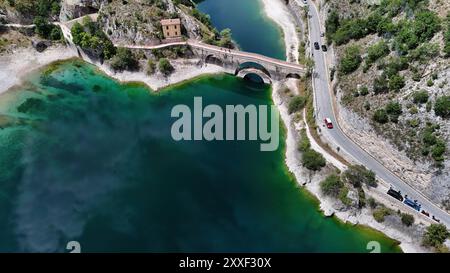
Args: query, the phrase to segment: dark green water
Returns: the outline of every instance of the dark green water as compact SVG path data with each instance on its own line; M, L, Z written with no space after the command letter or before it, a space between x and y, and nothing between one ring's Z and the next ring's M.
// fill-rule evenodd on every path
M284 143L276 152L259 152L259 143L246 141L208 142L174 142L170 136L170 128L174 120L170 116L171 107L178 104L193 105L193 96L202 96L204 104L232 105L241 104L271 105L269 86L257 90L243 80L225 75L201 78L153 95L145 87L134 85L121 85L97 72L94 67L76 60L49 67L46 71L30 76L26 84L0 96L0 153L0 251L64 251L68 241L78 240L84 252L120 252L124 251L177 252L367 252L366 245L371 240L380 241L384 252L399 251L394 242L375 232L342 224L334 219L325 218L318 212L317 203L298 187L286 170L284 163Z

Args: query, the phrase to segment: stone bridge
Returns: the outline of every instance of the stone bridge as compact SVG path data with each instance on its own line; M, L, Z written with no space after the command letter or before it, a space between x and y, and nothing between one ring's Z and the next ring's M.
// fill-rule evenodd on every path
M266 83L272 83L273 80L277 81L286 79L287 78L299 78L306 73L306 68L300 65L268 57L263 55L224 48L207 44L194 40L188 40L186 41L177 41L153 46L137 45L115 45L120 47L124 47L132 49L141 49L146 50L159 49L174 46L190 46L194 53L206 63L220 66L230 73L243 78L250 74L256 74Z

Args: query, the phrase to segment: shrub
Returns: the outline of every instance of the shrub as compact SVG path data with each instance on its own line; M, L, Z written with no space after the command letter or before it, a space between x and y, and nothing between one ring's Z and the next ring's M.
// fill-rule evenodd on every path
M387 113L385 109L380 109L376 110L373 116L373 120L381 124L387 123L389 120L388 114Z
M306 150L302 155L302 160L303 166L310 170L314 171L318 171L319 170L326 165L326 161L323 156L319 153L311 149Z
M111 60L111 67L115 70L121 71L124 70L133 70L138 68L138 63L137 61L130 50L126 48L118 48L117 53Z
M402 107L400 103L391 101L387 104L386 109L387 114L389 115L392 122L397 122L399 117L402 113Z
M341 190L344 186L344 184L341 180L338 175L334 174L330 175L326 178L326 179L321 182L320 181L320 186L322 193L328 196L338 197L341 192Z
M174 71L174 69L170 62L167 58L161 58L159 61L158 66L158 70L159 68L160 72L166 75L167 75Z
M375 94L387 93L389 90L387 79L385 74L384 74L379 77L375 78L373 84L373 89Z
M310 142L307 136L306 129L302 129L300 135L301 133L301 138L298 145L298 149L299 151L304 152L310 149L311 145L310 146Z
M154 74L156 69L156 65L154 61L150 59L149 59L147 63L147 74L149 75Z
M389 89L396 92L400 91L405 85L404 77L397 74L395 74L389 78Z
M370 64L371 64L380 58L381 58L388 55L390 52L389 48L387 44L387 43L383 40L379 42L378 43L371 46L368 49L367 63Z
M360 65L362 61L362 59L360 55L360 51L359 47L355 46L349 46L345 51L343 58L341 59L340 66L340 72L343 74L349 74L357 70Z
M443 96L438 98L437 98L434 106L434 110L436 115L445 118L449 118L450 116L450 96Z
M434 160L438 162L440 162L444 161L444 157L443 156L446 150L446 146L445 142L439 139L434 146L431 151L431 154Z
M348 206L351 205L351 201L353 201L349 198L348 197L348 193L349 191L347 187L343 186L340 190L338 196L338 198L343 204Z
M289 115L290 114L301 110L305 107L306 103L306 97L302 96L294 96L289 103L288 108Z
M361 184L366 184L367 186L376 187L377 185L376 177L374 172L361 165L351 165L353 166L349 166L347 170L343 172L342 177L344 180L351 184L355 187L361 187Z
M413 215L405 213L402 213L401 216L401 220L403 224L409 227L410 226L414 223L415 220Z
M437 248L441 246L450 235L450 233L445 226L446 225L440 224L431 224L428 228L427 226L426 233L424 234L423 241L423 245Z
M413 102L417 104L423 104L428 102L429 96L428 92L424 90L420 90L422 91L417 91L412 94L413 98Z
M37 16L33 21L36 27L36 33L41 37L45 39L57 40L61 40L62 34L59 26L54 25L49 23L46 17Z
M391 215L393 211L385 207L381 207L373 211L373 216L376 221L380 223L385 221L385 216Z
M361 87L359 93L361 96L365 96L369 94L369 91L367 87L366 86L362 86L364 87Z
M367 204L368 202L370 208L373 209L375 209L377 206L377 204L374 198L370 197L367 201Z

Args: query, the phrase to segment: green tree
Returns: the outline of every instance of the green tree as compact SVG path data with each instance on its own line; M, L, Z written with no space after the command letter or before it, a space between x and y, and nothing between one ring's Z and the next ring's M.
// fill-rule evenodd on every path
M343 172L342 176L343 180L351 184L356 188L361 187L361 184L366 184L367 186L376 187L377 185L376 177L374 172L368 169L362 165L350 165L347 170Z
M117 49L117 53L111 60L111 67L115 70L119 71L126 70L133 70L137 69L139 65L137 60L135 58L130 50L126 48L119 48Z
M43 38L47 39L48 37L49 39L52 30L52 26L45 17L39 16L37 16L33 21L36 27L36 33Z
M221 36L219 43L218 41L218 46L228 48L233 48L232 38L232 34L231 29L227 28L220 32L220 38Z
M82 25L80 23L76 22L75 22L73 26L71 28L72 41L77 45L80 45L82 37L81 37L83 32L84 34L84 29Z
M413 215L405 213L402 213L401 216L401 220L403 224L409 227L410 226L414 223L415 220Z
M397 92L401 90L405 85L405 82L404 77L397 74L396 74L389 78L389 89L394 91Z
M158 66L158 70L159 68L160 72L166 75L167 75L174 71L174 69L170 62L167 58L161 58L159 61Z
M357 70L360 65L362 61L361 55L360 54L360 50L358 46L349 46L345 51L344 55L340 62L340 66L339 69L342 75L343 74L349 74Z
M413 102L416 104L423 104L428 102L429 96L428 92L426 90L422 90L420 91L416 91L412 94L413 98Z
M320 188L323 194L327 195L328 196L332 196L336 198L338 197L340 193L342 188L344 187L344 183L343 183L338 175L334 174L330 175L326 178L326 179L321 182L320 183Z
M302 160L303 166L310 170L315 171L322 170L320 169L326 165L326 161L323 156L319 153L311 149L306 150L308 151L303 152L302 156Z
M450 233L447 229L445 225L441 224L431 224L427 229L425 235L424 233L423 241L423 245L437 248L441 246L450 235Z
M437 98L434 106L434 110L436 115L445 118L449 118L450 116L450 96L442 96L438 98Z
M387 44L384 40L381 41L369 47L368 50L367 63L370 64L371 64L380 58L381 58L388 55L390 52L389 48Z
M386 106L386 112L390 117L391 121L396 123L398 120L399 116L403 113L401 104L400 103L391 101Z
M385 109L380 109L376 110L373 116L373 120L381 124L387 123L389 120L388 114L387 113Z

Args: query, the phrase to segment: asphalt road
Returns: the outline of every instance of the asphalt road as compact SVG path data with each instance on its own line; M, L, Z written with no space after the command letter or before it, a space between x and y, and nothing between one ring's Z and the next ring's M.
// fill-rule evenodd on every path
M317 10L312 2L308 0L309 10L309 32L311 44L311 51L314 55L313 57L315 64L313 82L316 101L316 121L321 126L323 134L331 141L330 145L337 147L351 155L356 161L375 172L378 178L392 185L396 190L400 190L403 195L407 194L409 199L416 200L422 205L422 209L430 213L430 217L433 215L448 227L450 227L450 215L435 205L424 196L399 178L380 163L345 135L341 130L336 121L332 106L332 96L328 82L329 77L326 65L324 54L331 54L320 50L315 50L313 43L317 41L321 45L325 42L321 35L324 30L319 19ZM334 125L334 129L327 129L322 126L326 117L330 118Z

